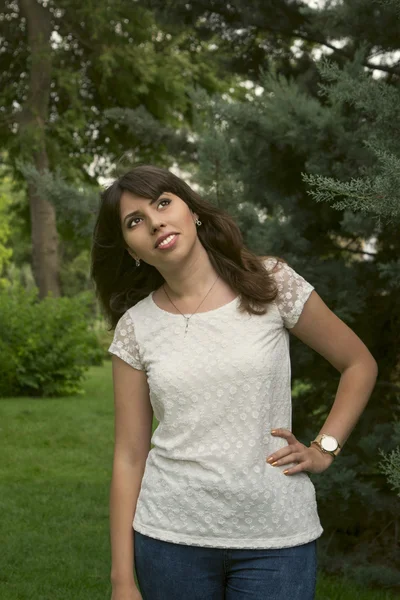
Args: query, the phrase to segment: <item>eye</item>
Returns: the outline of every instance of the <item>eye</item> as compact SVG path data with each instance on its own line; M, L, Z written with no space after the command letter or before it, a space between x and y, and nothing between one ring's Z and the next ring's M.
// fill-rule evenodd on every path
M134 217L127 222L127 228L130 229L135 227L131 227L132 223L137 220L141 218L142 217ZM167 199L163 199L159 201L158 206L160 206L163 202L167 202L167 204L171 204L171 200Z

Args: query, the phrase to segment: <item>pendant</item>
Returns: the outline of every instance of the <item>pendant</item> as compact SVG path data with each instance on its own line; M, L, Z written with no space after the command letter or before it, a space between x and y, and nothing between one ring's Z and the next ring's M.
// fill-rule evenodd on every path
M186 334L188 327L188 322L190 317L188 318L185 317L186 321L186 326L184 335L186 335Z

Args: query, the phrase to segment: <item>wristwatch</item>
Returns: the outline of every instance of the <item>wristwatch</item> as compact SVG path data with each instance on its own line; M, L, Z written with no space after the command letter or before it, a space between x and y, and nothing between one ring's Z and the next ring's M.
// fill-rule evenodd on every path
M311 444L315 443L323 453L329 454L335 458L340 453L341 447L338 441L334 436L327 434L318 434L315 439L310 442Z

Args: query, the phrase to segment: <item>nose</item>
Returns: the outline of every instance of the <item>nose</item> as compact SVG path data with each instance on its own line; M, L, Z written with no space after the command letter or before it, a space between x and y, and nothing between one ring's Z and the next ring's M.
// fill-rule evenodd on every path
M153 246L154 246L158 237L164 233L165 230L166 232L165 226L159 225L153 225L151 228L152 236L152 240Z

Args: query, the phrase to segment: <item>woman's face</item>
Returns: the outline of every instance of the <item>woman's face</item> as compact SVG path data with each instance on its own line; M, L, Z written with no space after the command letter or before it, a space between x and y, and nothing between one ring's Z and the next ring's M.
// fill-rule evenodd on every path
M139 258L147 263L157 267L178 257L182 257L198 239L195 221L197 215L191 211L185 202L178 196L169 192L162 193L155 201L137 196L125 190L121 197L120 205L121 225L124 239L128 247L129 252L133 258ZM168 234L173 232L179 234L173 248L165 250L155 247L158 238L162 235Z

